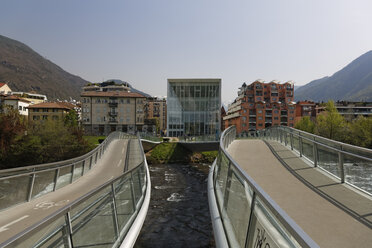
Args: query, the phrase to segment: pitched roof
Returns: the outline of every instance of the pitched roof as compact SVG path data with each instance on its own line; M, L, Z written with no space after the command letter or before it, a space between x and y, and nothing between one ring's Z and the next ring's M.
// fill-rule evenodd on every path
M48 103L41 103L32 105L28 107L29 109L36 108L46 108L59 109L63 109L70 110L74 108L59 102L50 102Z
M138 93L122 91L105 91L107 92L99 91L89 91L87 92L82 92L81 95L82 97L86 96L97 97L125 97L140 98L144 98L146 97Z
M0 87L2 87L7 84L5 83L0 83Z

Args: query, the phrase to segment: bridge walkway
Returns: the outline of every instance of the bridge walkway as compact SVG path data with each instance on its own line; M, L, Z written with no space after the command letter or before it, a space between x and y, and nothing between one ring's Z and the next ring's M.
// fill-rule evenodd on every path
M29 202L23 203L2 211L0 213L0 244L22 231L37 223L66 205L70 203L94 189L112 179L123 174L127 148L128 143L128 139L116 139L111 142L107 150L88 173L72 183L51 193L46 194Z
M284 146L275 141L269 141L270 146L282 162L280 162L263 140L235 140L230 145L227 150L232 157L256 182L320 247L370 247L372 243L372 228L367 222L371 220L372 212L372 198L358 194L350 186L342 185L319 170L311 167L301 158ZM294 171L304 179L300 180L295 175ZM317 193L314 188L319 189L323 194ZM290 167L284 167L282 161Z

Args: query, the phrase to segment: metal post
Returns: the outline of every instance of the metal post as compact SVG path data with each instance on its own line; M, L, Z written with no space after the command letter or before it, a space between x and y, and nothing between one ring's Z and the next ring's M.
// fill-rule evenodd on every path
M86 171L86 167L85 169L86 165L86 159L84 159L82 163L82 176L85 175Z
M247 234L246 233L245 247L248 248L249 236L251 235L249 235L251 230L250 226L251 226L254 209L256 198L256 194L253 190L252 200L251 202L250 215L248 223ZM254 234L254 230L253 228L253 232Z
M65 221L66 225L64 229L65 229L64 234L66 234L62 236L64 236L64 241L65 247L71 248L73 247L72 240L72 227L70 215L70 212L67 212L65 216Z
M135 194L133 180L133 175L131 171L130 176L130 180L131 190L131 194L133 206L133 210L135 213L136 209L136 205L137 205L136 203Z
M75 163L73 163L71 167L71 172L70 185L73 181L74 174L75 168Z
M287 139L287 134L288 133L284 132L285 137L284 142L285 140L285 146L287 146L287 142L288 144Z
M57 186L58 177L59 177L60 170L59 167L56 171L54 183L54 186L53 191L55 191Z
M340 170L341 183L344 183L345 181L344 165L344 157L342 152L340 150L338 153L339 166ZM342 151L342 146L341 149Z
M28 197L27 201L29 202L30 201L32 197L32 193L34 185L36 175L35 172L32 174L32 176L29 188ZM33 170L35 171L35 167Z
M290 142L291 150L293 150L293 133L290 133Z
M120 233L119 228L118 222L118 218L116 204L116 197L115 193L114 184L111 184L112 204L111 202L112 207L113 217L114 226L116 238L118 238Z
M226 185L225 189L223 205L223 209L225 209L227 208L227 204L229 197L229 191L231 186L232 174L231 163L233 162L229 161L228 170L226 181Z
M315 143L315 139L314 137L313 148L313 153L314 167L317 167L318 158L317 151L317 144Z
M303 146L301 134L299 132L299 148L300 152L299 150L300 154L300 157L302 157L303 153Z

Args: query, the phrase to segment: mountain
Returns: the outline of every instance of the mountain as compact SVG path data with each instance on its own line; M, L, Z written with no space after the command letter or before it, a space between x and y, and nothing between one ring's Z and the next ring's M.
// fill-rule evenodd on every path
M337 100L356 101L372 101L372 51L369 51L356 59L339 71L334 74L330 77L325 77L313 81L299 88L295 92L295 101L304 100L312 100L317 102L322 101L327 101L330 99L337 101Z
M57 99L68 99L71 97L74 99L79 99L82 86L88 83L88 82L77 76L71 74L65 71L61 68L50 61L44 58L26 45L18 41L0 35L0 82L6 82L13 91L17 91L34 92L47 95L49 100Z

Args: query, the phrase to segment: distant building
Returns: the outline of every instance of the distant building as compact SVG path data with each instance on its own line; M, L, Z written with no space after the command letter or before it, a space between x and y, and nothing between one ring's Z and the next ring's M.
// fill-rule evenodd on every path
M266 83L262 80L257 80L249 85L244 84L239 89L238 96L233 103L229 105L227 113L223 119L225 128L232 125L236 126L238 134L242 134L252 132L272 126L283 125L293 127L295 120L295 107L293 91L294 91L293 83L290 81L283 84L275 80L268 83Z
M46 95L39 94L35 93L21 92L11 92L12 95L26 100L30 102L30 105L46 102L47 100L47 99Z
M0 83L0 94L5 95L7 95L11 93L12 91L6 83Z
M302 119L302 117L308 116L310 119L315 120L316 116L316 103L312 101L298 101L296 104L296 112L295 123L296 123Z
M21 115L28 116L28 108L31 102L22 98L10 95L3 97L3 112L6 114L9 108L17 110L20 114Z
M145 107L145 123L147 119L149 124L151 119L155 119L158 121L159 129L159 133L157 134L165 134L166 132L167 124L166 120L167 116L167 110L166 99L164 98L160 99L156 97L152 97L150 98L146 98ZM149 131L149 128L148 130L146 126L146 130ZM145 125L147 124L146 122Z
M220 131L220 118L221 96L221 79L168 79L167 92L167 135L172 137L187 136L201 136L208 135L218 138Z
M355 102L341 101L337 101L339 102L335 102L335 106L338 111L347 121L351 121L355 119L359 116L370 117L372 116L372 102ZM316 113L316 116L322 114L325 110L325 106L322 106L318 103L315 109Z
M45 121L50 120L54 121L63 120L66 115L71 111L73 110L73 106L69 106L68 104L57 102L49 102L47 103L40 103L32 105L31 104L28 108L29 112L28 119L34 121Z
M144 108L146 98L141 94L129 92L129 88L124 85L117 85L112 82L99 84L89 85L83 88L83 92L81 93L82 101L82 124L86 133L96 135L106 135L113 131L121 131L130 133L134 133L137 131L142 131L145 117Z

